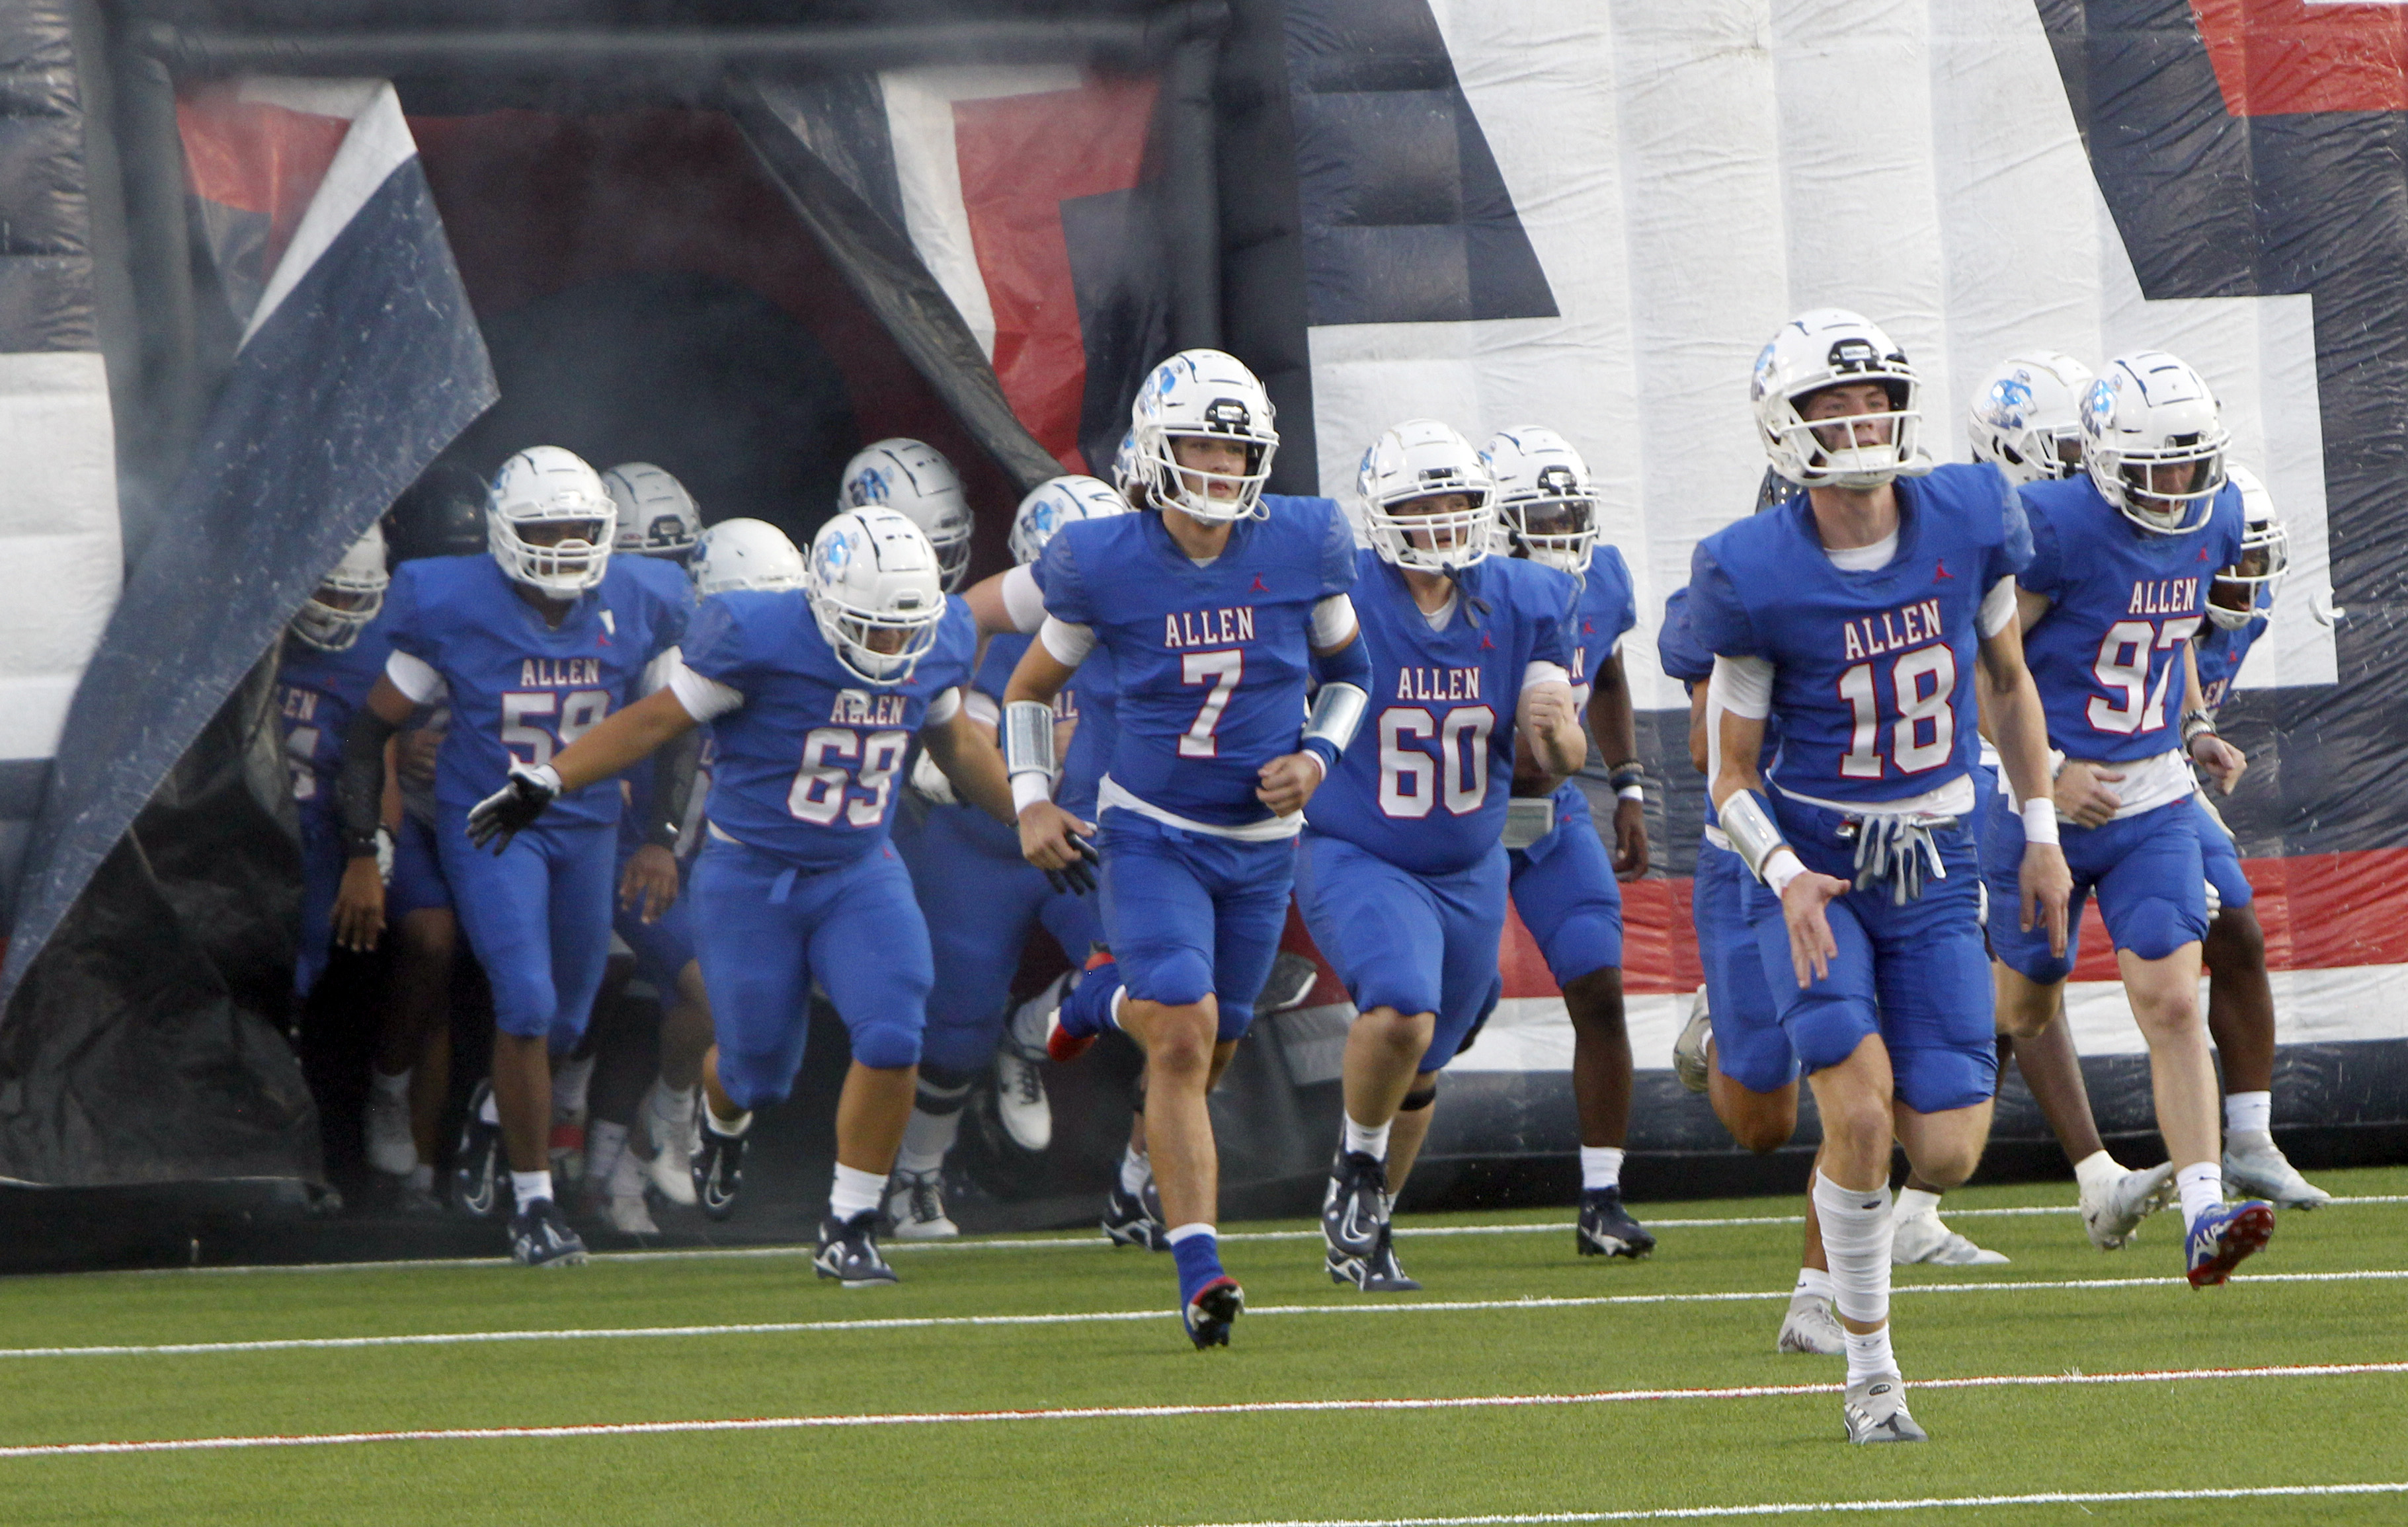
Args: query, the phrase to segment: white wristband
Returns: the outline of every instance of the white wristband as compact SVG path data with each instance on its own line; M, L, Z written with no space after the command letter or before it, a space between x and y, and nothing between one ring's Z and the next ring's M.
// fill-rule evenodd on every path
M2053 800L2032 800L2022 803L2021 814L2027 844L2042 844L2056 846L2060 843L2059 823Z
M1620 787L1616 792L1617 798L1623 800L1644 801L1645 793L1643 786L1636 783Z
M1016 814L1039 802L1051 801L1052 781L1049 776L1036 772L1025 772L1011 777L1010 782L1014 810Z
M1776 849L1764 864L1763 882L1777 897L1783 894L1787 885L1804 872L1805 867L1792 849L1784 846Z

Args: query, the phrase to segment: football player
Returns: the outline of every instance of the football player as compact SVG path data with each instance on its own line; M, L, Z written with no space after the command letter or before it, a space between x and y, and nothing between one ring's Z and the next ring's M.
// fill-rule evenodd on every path
M514 766L507 785L478 807L471 832L506 843L593 781L609 779L708 721L716 746L705 845L692 880L697 945L717 1036L702 1065L705 1102L693 1173L699 1206L714 1219L732 1213L753 1109L787 1097L803 1058L815 978L849 1028L853 1056L837 1111L837 1163L814 1262L818 1274L854 1288L896 1281L877 1243L880 1203L911 1110L932 974L927 930L888 833L907 751L915 734L957 787L1002 821L1010 816L1010 790L992 743L969 720L957 688L969 675L976 633L967 606L943 594L934 549L909 519L875 507L836 514L815 535L803 591L735 591L704 599L665 689L592 730L545 767Z
M1378 745L1352 749L1310 803L1297 849L1297 903L1317 947L1344 982L1356 1009L1342 1060L1343 1132L1323 1202L1322 1222L1329 1277L1370 1292L1419 1289L1396 1258L1389 1213L1426 1137L1441 1070L1453 1058L1496 985L1510 874L1502 838L1517 758L1527 753L1549 777L1572 773L1585 756L1566 626L1575 592L1567 575L1534 563L1489 557L1495 526L1494 487L1479 453L1452 427L1417 419L1394 426L1367 450L1357 477L1363 524L1371 545L1357 554L1354 603L1372 659L1370 723Z
M838 510L876 506L898 511L920 528L937 550L945 592L958 592L967 578L972 549L974 517L953 465L941 452L920 441L900 437L878 441L850 459L839 481Z
M498 1207L498 1161L506 1154L516 1209L509 1225L513 1258L531 1266L581 1262L584 1247L556 1207L548 1160L551 1056L572 1051L583 1031L608 960L620 792L612 786L566 797L554 820L496 857L475 851L465 832L467 812L509 767L538 767L638 692L652 662L678 642L685 612L610 558L613 507L595 469L564 449L536 446L509 459L494 480L488 515L491 556L405 563L388 593L394 655L348 732L337 795L353 881L363 901L371 898L386 742L417 706L446 695L454 713L437 761L436 847L464 929L493 987L496 1020L492 1081L478 1088L455 1163L455 1203L473 1215Z
M1149 510L1065 526L1035 566L1048 617L1006 689L1004 736L1025 854L1041 868L1062 873L1101 849L1103 918L1116 969L1109 985L1094 971L1058 1012L1048 1049L1060 1061L1080 1053L1104 1026L1118 1026L1146 1052L1146 1140L1179 1272L1182 1318L1196 1347L1226 1345L1243 1293L1220 1264L1216 1239L1217 1161L1206 1095L1251 1021L1284 926L1302 808L1353 736L1365 705L1370 665L1346 593L1355 576L1354 535L1334 501L1264 493L1278 438L1267 393L1244 365L1218 350L1185 350L1154 368L1131 410L1138 472ZM1054 802L1053 698L1097 649L1113 660L1119 721L1110 767L1098 785L1099 830ZM1316 666L1322 681L1307 720L1305 683Z
M2041 709L2021 657L2012 579L2030 552L2014 491L1987 465L1934 465L1919 447L1918 377L1887 335L1855 313L1824 308L1786 322L1758 356L1750 391L1761 439L1770 462L1803 492L1700 541L1693 559L1688 616L1700 643L1715 655L1707 705L1716 819L1752 876L1748 911L1783 1026L1814 1092L1826 1134L1813 1192L1848 1354L1842 1420L1853 1443L1917 1441L1926 1435L1911 1416L1886 1324L1893 1230L1886 1184L1893 1137L1934 1183L1961 1182L1980 1158L1992 1106L1997 1064L1972 833L1978 686L1985 687L2005 767L2024 799L2045 804L2050 785ZM2068 875L2047 833L2036 835L2001 904L2060 948ZM1782 746L1769 773L1759 767L1768 722L1779 725Z
M2330 1197L2300 1176L2270 1135L2275 1030L2273 1003L2266 970L2264 939L2234 837L2201 789L2193 799L2209 892L2210 925L2201 951L2209 975L2208 1026L2221 1063L2225 1099L2226 1140L2221 1170L2229 1187L2285 1207L2315 1208ZM2260 480L2245 468L2230 464L2228 475L2241 492L2244 526L2240 561L2217 573L2208 592L2208 624L2194 638L2203 707L2212 719L2224 703L2254 641L2263 633L2288 563L2288 535Z
M2046 711L2050 744L2063 756L2055 789L2074 878L2073 913L2095 889L2134 1015L2148 1047L2157 1121L2168 1147L2186 1227L2186 1263L2193 1287L2220 1283L2272 1234L2273 1209L2263 1201L2224 1204L2214 1073L2197 996L2207 916L2193 764L2229 793L2245 767L2244 756L2218 736L2201 701L2193 637L2208 623L2206 595L2215 572L2242 562L2240 491L2225 479L2226 435L2212 391L2192 368L2162 350L2118 357L2092 385L2083 410L2085 476L2024 487L2034 553L2016 582L2021 622ZM1994 925L2000 1020L2019 1039L2056 1021L2076 949L2042 949L2023 931ZM2005 808L1993 810L1985 859L1994 885L2030 824Z
M992 1063L996 1073L997 1113L1010 1138L1021 1149L1039 1154L1051 1144L1051 1116L1037 1062L1042 1056L1043 1030L1026 1037L1006 1035L1010 982L1026 938L1041 925L1076 967L1102 935L1092 897L1050 881L1021 855L1015 828L955 799L933 759L924 752L911 772L915 799L905 802L895 834L930 929L935 975L914 1111L885 1206L897 1238L934 1238L958 1234L943 1205L942 1162L953 1144L973 1082ZM1016 512L1009 541L1016 567L1027 567L1063 524L1129 511L1119 492L1091 477L1068 476L1050 479L1025 497ZM990 636L965 697L973 723L993 737L1003 690L1031 637L1010 630ZM1054 697L1057 755L1074 746L1086 675L1082 669L1078 690L1065 689Z
M1571 575L1579 587L1571 626L1570 685L1609 769L1615 798L1612 852L1609 855L1580 784L1538 771L1535 751L1523 754L1506 830L1514 906L1536 941L1564 1000L1574 1032L1573 1089L1580 1127L1583 1188L1575 1242L1578 1254L1644 1258L1656 1240L1623 1206L1619 1177L1629 1128L1633 1071L1622 985L1623 910L1617 878L1642 877L1648 866L1642 769L1637 759L1635 721L1619 642L1637 621L1631 574L1619 549L1600 539L1599 507L1585 464L1570 445L1553 430L1525 424L1501 431L1483 451L1497 484L1501 525L1512 552Z

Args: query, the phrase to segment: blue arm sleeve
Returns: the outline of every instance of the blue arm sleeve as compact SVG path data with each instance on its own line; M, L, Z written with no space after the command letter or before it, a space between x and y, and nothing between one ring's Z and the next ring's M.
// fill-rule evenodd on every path
M1736 657L1770 657L1751 621L1735 584L1716 556L1715 536L1698 543L1694 552L1691 569L1689 620L1696 638L1706 653Z
M1311 662L1318 683L1325 688L1338 684L1351 685L1369 695L1373 678L1373 665L1368 648L1368 640L1359 628L1355 638L1335 653L1315 654ZM1321 757L1326 773L1334 772L1340 758L1339 749L1325 737L1306 737L1302 748Z

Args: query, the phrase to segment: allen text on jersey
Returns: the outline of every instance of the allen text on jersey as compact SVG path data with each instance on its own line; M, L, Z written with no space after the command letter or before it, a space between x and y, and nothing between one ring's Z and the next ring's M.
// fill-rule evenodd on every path
M1851 662L1876 655L1918 646L1943 636L1943 624L1941 601L1937 598L1918 600L1890 611L1843 621L1844 660Z
M2127 613L2134 615L2181 615L2197 613L2200 607L2200 578L2192 577L2182 578L2134 582Z
M520 688L538 689L581 686L597 686L603 684L599 658L573 658L562 659L523 658Z
M1173 649L1202 647L1224 647L1254 640L1255 633L1254 608L1251 607L1175 612L1165 615L1165 647Z
M1480 699L1482 669L1475 667L1416 667L1398 669L1395 699L1412 701L1476 701Z

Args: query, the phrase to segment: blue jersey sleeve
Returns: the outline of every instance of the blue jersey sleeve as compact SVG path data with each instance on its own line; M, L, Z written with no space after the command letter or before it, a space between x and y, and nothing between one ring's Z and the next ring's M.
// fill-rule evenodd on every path
M2060 539L2056 525L2046 511L2035 507L2030 500L2018 493L2018 506L2025 511L2026 539L2030 550L2025 566L2014 574L2021 588L2055 601L2063 592L2065 578Z
M1056 619L1073 624L1092 624L1096 616L1078 554L1079 534L1084 522L1065 525L1048 543L1032 571L1043 597L1047 613Z
M393 648L432 664L436 656L423 633L423 562L412 561L393 569L380 615Z
M651 606L651 640L647 653L648 659L681 644L693 609L691 598L676 598L665 588L648 587L646 591Z
M1702 683L1711 678L1714 655L1700 645L1690 624L1687 588L1675 591L1668 600L1658 636L1659 664L1667 676L1686 683Z
M1569 577L1536 564L1518 564L1537 575L1523 580L1520 602L1529 636L1528 663L1551 663L1571 672L1577 644L1572 626L1576 618L1575 591Z
M1735 584L1716 556L1713 537L1698 543L1693 554L1690 582L1690 622L1698 642L1708 654L1735 657L1767 657L1770 655L1756 629Z
M1989 548L1980 586L1986 591L2001 578L2020 577L2034 557L2030 522L2020 493L1994 464L1983 464L1989 480L1995 487L2000 533L1997 543Z
M1600 543L1592 558L1589 577L1595 578L1605 573L1612 578L1614 596L1609 609L1612 642L1616 642L1637 625L1637 617L1634 578L1619 548Z
M718 594L703 599L684 631L681 657L684 666L704 678L743 692L747 688L746 678L751 665L745 631L726 594Z
M1347 592L1355 581L1357 566L1357 549L1351 526L1343 511L1332 499L1315 499L1311 501L1321 507L1326 514L1321 545L1321 597L1326 597Z

